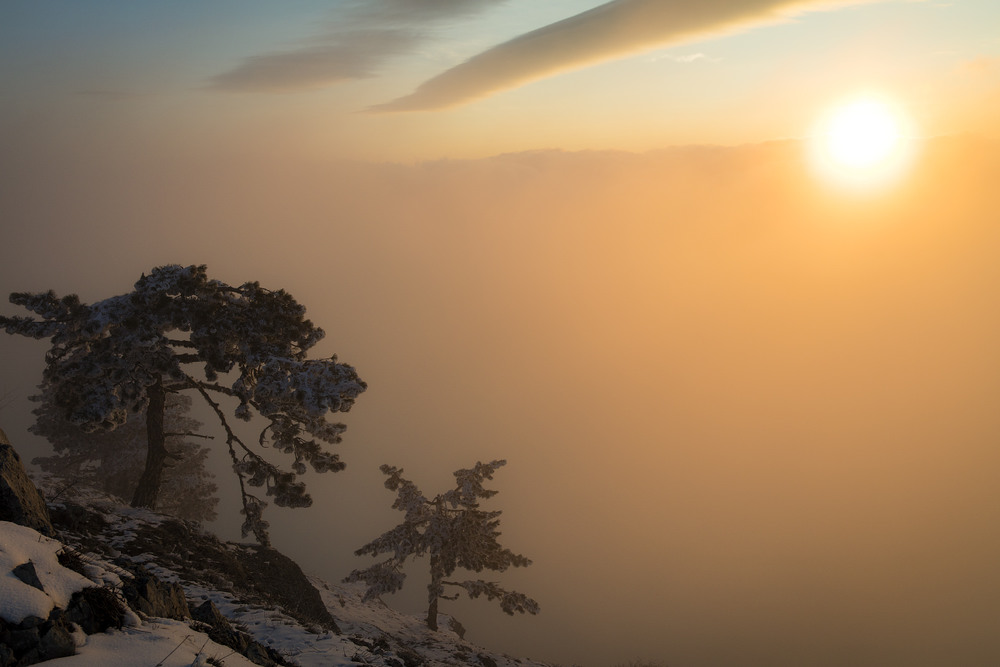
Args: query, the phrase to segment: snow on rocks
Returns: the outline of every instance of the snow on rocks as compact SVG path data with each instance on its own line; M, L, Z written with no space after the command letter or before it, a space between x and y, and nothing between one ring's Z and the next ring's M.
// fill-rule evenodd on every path
M207 660L214 659L217 665L223 660L225 667L257 667L254 663L227 647L214 643L203 633L192 630L185 622L159 619L135 628L128 628L118 631L87 636L85 645L78 647L76 655L61 658L50 663L55 667L150 667L154 665L165 667L190 667L213 664Z
M65 568L58 562L57 553L63 546L60 542L42 535L31 528L0 520L0 601L0 618L9 623L17 624L30 616L46 618L55 606L66 608L73 593L93 585L91 581L76 572ZM41 588L28 583L14 573L15 569L30 562Z
M86 577L73 578L80 586L103 585L122 592L133 579L139 565L162 581L182 587L189 608L206 612L193 619L173 620L126 611L123 627L87 635L72 627L64 639L75 645L76 655L58 658L52 667L144 666L197 667L221 663L228 667L250 667L249 655L299 667L343 667L363 665L382 667L545 667L540 663L494 653L463 640L442 617L439 631L430 631L421 618L396 612L379 600L364 601L364 585L332 584L308 576L308 582L318 593L322 604L336 619L340 634L307 618L298 618L283 607L284 602L248 582L267 569L245 568L239 557L250 547L223 542L193 526L146 510L138 511L116 504L110 499L74 489L63 494L53 518L65 541L79 552ZM47 544L47 552L53 559L61 544L16 528L8 534L0 531L0 542L5 550L28 554L29 543ZM259 645L251 651L238 652L232 644L249 644L251 639ZM8 592L0 592L0 609L9 607ZM71 519L72 527L60 524L61 517ZM229 627L214 617L216 612L228 621ZM17 585L39 592L15 578ZM62 596L73 594L68 586Z

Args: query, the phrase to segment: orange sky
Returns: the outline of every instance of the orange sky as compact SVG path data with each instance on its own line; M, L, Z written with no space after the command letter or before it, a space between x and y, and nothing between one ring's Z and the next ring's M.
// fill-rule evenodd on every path
M317 504L305 511L270 508L274 543L313 573L335 581L362 563L351 553L395 521L377 465L397 465L430 494L477 460L508 459L495 480L506 545L536 562L503 580L542 603L539 617L509 619L480 601L450 605L475 641L517 655L595 667L641 658L688 666L982 665L1000 663L999 497L1000 281L998 98L1000 76L996 2L863 2L766 21L763 10L793 3L717 1L712 17L687 16L700 37L677 42L669 22L657 23L652 47L628 39L558 64L559 74L529 70L501 82L487 65L520 45L579 40L565 25L603 32L592 16L659 16L646 2L439 2L372 1L353 5L221 3L210 8L184 3L8 3L0 13L0 96L0 210L4 240L0 284L8 291L78 292L86 302L125 292L152 265L206 263L213 278L288 289L328 333L319 351L354 365L370 387L347 416L342 474L307 477ZM900 176L880 188L841 188L814 169L809 136L824 113L861 91L886 96L909 119L912 154ZM28 459L46 447L26 431L46 345L3 335L0 425ZM455 69L477 71L475 93L437 109L368 114L367 108L400 100ZM424 584L416 572L393 604L417 611ZM753 29L722 36L728 17L755 21ZM220 487L233 484L220 458ZM217 526L232 538L236 519Z

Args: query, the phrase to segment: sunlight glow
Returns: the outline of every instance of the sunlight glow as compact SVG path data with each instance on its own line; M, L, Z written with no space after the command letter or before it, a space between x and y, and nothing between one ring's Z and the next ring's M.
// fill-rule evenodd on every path
M864 168L873 166L887 159L900 142L900 128L886 107L872 100L863 100L849 105L838 112L832 119L825 136L828 152L837 163L849 168Z
M853 189L870 189L886 186L901 177L912 159L914 146L911 124L902 112L891 102L875 96L864 96L836 106L819 122L812 139L813 162L825 180Z

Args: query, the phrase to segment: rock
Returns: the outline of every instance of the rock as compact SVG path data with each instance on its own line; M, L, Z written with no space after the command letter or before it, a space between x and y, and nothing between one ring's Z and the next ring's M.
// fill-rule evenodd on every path
M76 624L87 634L94 634L103 632L109 628L121 629L125 618L125 608L114 592L107 588L101 587L89 587L73 594L65 613L66 620Z
M119 562L118 565L126 565L134 574L133 580L124 584L123 595L131 608L148 616L169 618L179 620L190 617L190 613L182 587L175 583L165 583L144 568L130 563Z
M44 592L44 588L38 577L33 563L30 561L17 566L12 570L12 574L24 583L34 587Z
M133 557L148 554L154 555L157 563L175 572L184 580L201 583L209 589L231 591L236 590L247 591L252 590L248 573L232 551L215 536L201 531L189 524L175 519L167 519L155 524L140 524L134 527L131 539L119 545L122 553Z
M324 604L319 593L308 580L298 565L291 559L272 548L253 545L242 545L237 553L237 558L249 574L249 582L258 593L278 604L297 620L307 625L314 624L340 635L340 629Z
M195 620L199 621L216 628L224 628L229 629L231 626L227 618L223 616L211 600L207 600L191 611L191 617Z
M419 653L407 647L403 647L397 650L397 655L403 662L405 667L420 667L424 664L425 660Z
M54 608L47 619L30 616L17 624L8 624L0 619L0 667L20 667L58 658L74 655L76 646L72 636L71 628L65 617L62 609Z
M230 647L256 664L266 667L274 667L278 665L290 665L279 653L253 640L251 636L233 628L230 622L218 609L211 600L207 600L192 610L191 615L194 620L209 626L208 635L216 643Z
M0 643L4 644L12 651L15 656L20 656L25 654L36 647L41 638L38 626L28 627L24 627L24 620L21 625L11 627L6 631L0 639Z
M279 654L255 641L251 641L241 653L250 661L263 667L272 667L278 665L287 665L291 664L281 658ZM282 659L278 663L275 658Z
M217 538L176 520L166 520L154 525L139 525L135 527L133 536L120 547L123 554L134 556L153 553L157 563L174 571L185 581L198 582L216 590L225 590L260 604L279 604L287 613L305 626L316 626L341 634L334 619L325 606L319 594L296 563L273 548L242 544L238 545L223 543ZM130 562L121 559L117 564L129 570Z
M446 627L457 635L459 638L464 639L466 630L462 624L455 618L449 615L439 614L439 627L442 626Z
M51 537L56 536L42 495L28 477L19 455L10 443L5 433L0 429L0 519L32 528L42 534Z
M36 649L39 662L75 655L75 643L72 636L64 622L54 622L50 621L43 625L40 641ZM22 664L27 664L22 658Z
M93 535L100 534L107 526L107 520L97 512L78 504L62 500L59 504L51 508L49 514L54 524L59 526L60 530L70 531L79 534Z
M112 625L120 628L124 617L124 610L113 592L106 588L92 587L74 594L67 609L53 608L47 619L29 616L16 625L0 620L0 667L20 667L54 659L74 655L76 651L76 643L73 636L75 622L89 634L103 631ZM108 607L116 605L117 617L108 611Z

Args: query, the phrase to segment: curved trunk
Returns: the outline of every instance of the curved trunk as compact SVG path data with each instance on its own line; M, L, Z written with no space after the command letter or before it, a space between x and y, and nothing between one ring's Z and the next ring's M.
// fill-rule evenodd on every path
M132 506L154 509L160 487L164 465L167 455L164 430L165 394L161 381L158 379L156 383L147 388L148 403L146 411L147 443L147 453L145 467L138 483L131 502Z

